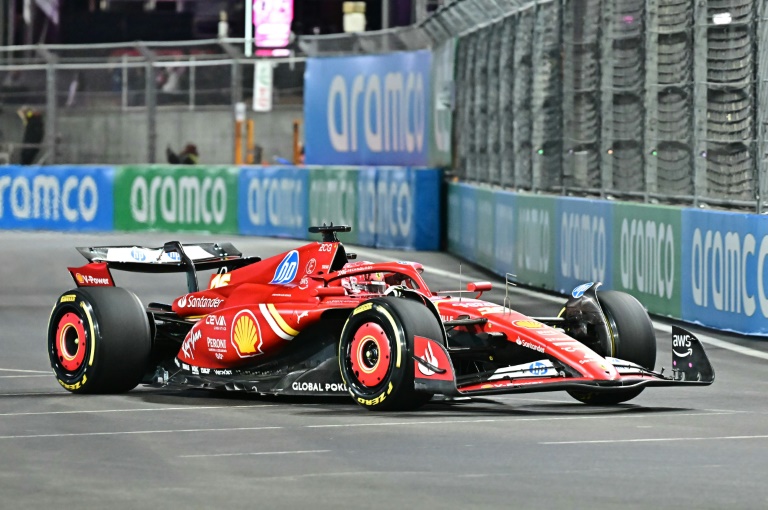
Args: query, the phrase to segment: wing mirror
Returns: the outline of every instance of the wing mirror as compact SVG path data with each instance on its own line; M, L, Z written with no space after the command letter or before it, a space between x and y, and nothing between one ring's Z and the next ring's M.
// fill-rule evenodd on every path
M467 291L472 292L479 292L475 297L475 299L479 298L483 293L492 289L492 282L482 281L480 282L469 282L467 285Z

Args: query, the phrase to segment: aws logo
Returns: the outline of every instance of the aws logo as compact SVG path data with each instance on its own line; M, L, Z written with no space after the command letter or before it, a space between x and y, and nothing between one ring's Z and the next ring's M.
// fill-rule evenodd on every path
M263 353L261 349L263 343L261 337L260 328L255 316L248 310L244 310L236 314L233 322L234 326L231 335L231 343L240 358L244 358L256 356Z

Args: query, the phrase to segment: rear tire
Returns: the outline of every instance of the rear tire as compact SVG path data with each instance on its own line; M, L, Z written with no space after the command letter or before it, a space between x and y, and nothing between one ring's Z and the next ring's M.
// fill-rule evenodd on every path
M649 370L653 370L656 359L656 341L652 322L645 309L637 299L626 293L615 291L604 291L598 293L598 300L605 316L607 321L610 335L610 352L597 352L603 356L613 357L635 363ZM567 391L571 396L585 404L594 405L612 405L628 401L638 396L645 388L641 387L597 392L573 390Z
M391 297L373 299L362 304L353 311L343 329L339 345L339 361L342 377L351 395L357 403L370 410L409 410L417 408L430 400L433 395L416 391L414 387L414 362L413 358L414 334L442 342L443 334L435 316L422 304L412 300Z
M51 365L58 381L64 388L73 393L122 393L135 388L143 378L152 345L152 339L149 320L143 306L137 296L124 288L114 287L76 288L61 295L51 314L48 329L48 351Z

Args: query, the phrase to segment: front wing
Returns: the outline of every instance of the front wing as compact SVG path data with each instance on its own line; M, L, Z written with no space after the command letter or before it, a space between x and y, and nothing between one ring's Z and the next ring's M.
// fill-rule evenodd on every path
M414 356L414 362L423 368L415 371L417 390L456 396L467 396L535 392L576 390L595 392L609 392L649 386L671 386L688 385L703 386L713 384L715 377L714 370L700 341L691 333L677 326L672 327L672 370L651 371L631 362L608 357L603 362L611 364L620 375L612 380L599 380L569 375L574 373L557 360L545 359L478 374L470 381L457 383L450 361L448 353L442 345L429 340L429 360ZM439 371L434 369L441 365L448 368Z

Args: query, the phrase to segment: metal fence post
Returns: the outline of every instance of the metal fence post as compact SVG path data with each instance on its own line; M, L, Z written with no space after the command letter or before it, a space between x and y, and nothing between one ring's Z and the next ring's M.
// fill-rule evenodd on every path
M148 137L147 142L147 163L151 164L156 163L157 131L157 92L155 82L155 70L154 66L155 56L151 50L142 44L136 46L146 60L145 67L145 101L147 116Z
M658 159L651 154L656 150L658 142L658 97L659 93L658 64L658 35L659 29L658 14L659 0L646 0L645 19L646 26L645 39L645 85L644 134L643 147L645 167L645 201L649 202L649 194L655 194L658 190Z
M53 165L56 161L56 141L58 137L57 106L56 66L57 58L46 49L40 47L39 52L46 60L47 64L46 69L46 100L45 131L44 144L46 156L44 163Z
M757 18L757 68L756 72L757 82L756 118L757 130L757 154L758 184L757 213L763 215L766 196L768 192L768 142L766 138L768 134L768 4L764 1L760 1L758 5Z
M693 159L694 177L693 181L694 193L693 205L697 208L700 204L700 197L707 195L707 162L706 158L707 142L707 95L708 91L707 82L707 69L708 49L707 30L708 20L707 5L705 0L694 0L693 61L693 122L694 126L693 135Z
M607 0L602 3L602 20L601 25L603 29L600 38L600 66L602 71L600 80L601 100L600 116L601 120L601 129L599 145L600 155L600 170L601 180L600 187L602 196L615 190L613 175L613 166L614 158L612 154L614 135L613 103L614 99L613 62L614 64L613 32L616 21L614 19L614 0Z

